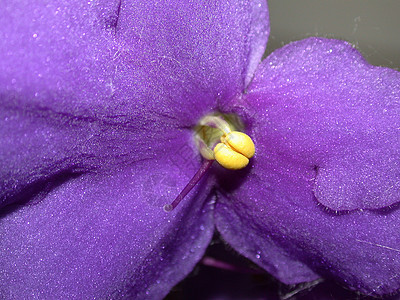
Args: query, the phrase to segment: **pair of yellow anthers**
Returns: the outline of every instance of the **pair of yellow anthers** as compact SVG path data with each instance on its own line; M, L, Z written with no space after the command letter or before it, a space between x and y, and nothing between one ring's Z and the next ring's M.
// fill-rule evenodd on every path
M200 120L199 126L207 126L219 129L222 133L220 139L220 143L216 144L213 150L207 146L204 140L197 135L194 137L201 154L205 159L212 160L216 160L219 164L225 168L233 170L241 169L247 166L250 158L254 156L255 152L255 147L251 138L244 133L237 131L232 131L229 124L221 117L211 115L213 116L206 116Z
M219 129L219 142L214 146L215 142L212 138L207 140L198 131L195 136L195 142L201 154L205 159L201 167L173 202L164 206L164 211L169 211L173 210L198 182L204 175L211 166L215 159L222 167L232 170L236 170L241 169L247 166L250 158L254 156L255 152L255 146L251 138L244 133L237 131L232 131L230 125L222 117L215 115L210 115L202 118L199 123L199 128L209 127Z

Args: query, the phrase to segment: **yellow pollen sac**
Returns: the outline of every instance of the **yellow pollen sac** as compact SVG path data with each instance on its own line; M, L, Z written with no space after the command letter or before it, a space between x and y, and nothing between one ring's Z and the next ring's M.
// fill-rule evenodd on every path
M255 152L255 146L252 140L248 135L241 132L236 131L232 131L224 137L221 138L221 141L228 144L236 151L242 154L248 158L250 158L254 156Z
M245 168L249 162L249 158L253 157L255 152L255 147L253 142L249 136L241 132L233 131L224 136L221 137L221 143L217 144L214 149L214 156L217 161L225 168L235 170Z

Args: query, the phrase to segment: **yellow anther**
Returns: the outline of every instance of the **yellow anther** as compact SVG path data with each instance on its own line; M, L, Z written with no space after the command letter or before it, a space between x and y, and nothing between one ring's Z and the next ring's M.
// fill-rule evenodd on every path
M253 142L249 136L241 132L233 131L224 136L221 137L221 143L217 144L214 150L214 156L217 161L224 167L228 169L232 169L236 170L246 167L249 162L249 158L253 157L255 152L255 147Z
M225 168L234 170L241 169L247 166L250 158L255 154L255 147L253 142L250 137L243 133L235 130L242 128L240 120L231 115L214 114L216 115L208 115L202 118L199 123L195 128L194 140L196 145L204 159L200 168L171 204L163 205L166 212L172 211L185 197L200 180L212 165L215 159Z
M214 155L219 164L228 169L236 170L239 169L246 167L249 162L249 159L243 155L237 152L227 145L223 143L218 143L214 149Z
M241 132L236 131L232 131L224 137L221 137L221 141L228 144L232 148L236 151L244 155L245 157L250 158L254 156L255 152L255 148L254 144L252 140L248 135Z
M200 120L199 124L196 128L196 133L194 138L198 149L203 157L207 160L217 160L219 164L228 169L241 169L247 166L250 158L254 156L255 152L255 147L251 138L247 135L239 131L235 131L240 128L240 122L234 123L230 123L227 121L234 118L226 116L226 120L222 115L207 115Z

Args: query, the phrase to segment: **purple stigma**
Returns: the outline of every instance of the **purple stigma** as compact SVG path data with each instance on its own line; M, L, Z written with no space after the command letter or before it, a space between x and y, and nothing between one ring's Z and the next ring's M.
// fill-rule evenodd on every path
M189 182L171 204L167 204L163 206L164 211L169 212L173 210L184 198L193 188L200 180L211 166L214 161L215 160L204 160L204 161L199 169Z

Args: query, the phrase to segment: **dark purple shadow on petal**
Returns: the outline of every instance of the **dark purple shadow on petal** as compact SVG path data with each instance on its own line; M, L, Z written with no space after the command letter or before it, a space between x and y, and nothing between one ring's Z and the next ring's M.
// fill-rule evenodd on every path
M395 211L400 209L400 203L396 203L389 206L383 208L375 209L376 210L371 209L369 210L377 214L382 215L389 215L393 213Z
M122 0L117 1L119 2L115 2L113 3L111 2L105 3L105 7L103 7L100 11L100 15L99 20L102 24L104 29L113 30L115 34L117 30L119 17L121 9ZM108 6L113 6L111 7L106 7Z
M314 195L313 199L315 200L316 206L322 210L325 214L328 214L332 216L338 216L351 214L356 212L360 210L361 209L345 210L334 210L327 207L320 203L316 197ZM374 209L364 209L365 211L369 211L375 214L385 216L385 215L389 215L400 209L400 203L395 203L386 207Z
M246 180L247 176L251 170L253 166L251 159L249 165L243 169L239 170L232 170L224 169L221 165L216 164L212 170L216 177L217 183L218 185L224 192L229 193L235 190L241 186Z
M83 174L82 172L74 172L70 170L63 170L58 173L54 174L47 178L41 178L27 186L24 189L16 191L16 193L11 196L12 200L11 204L7 203L7 201L4 202L0 201L1 204L5 206L0 209L0 219L4 217L8 214L13 212L26 205L31 206L36 205L42 201L50 191L73 179L77 178Z

